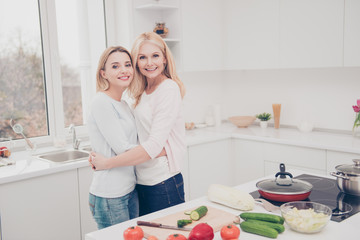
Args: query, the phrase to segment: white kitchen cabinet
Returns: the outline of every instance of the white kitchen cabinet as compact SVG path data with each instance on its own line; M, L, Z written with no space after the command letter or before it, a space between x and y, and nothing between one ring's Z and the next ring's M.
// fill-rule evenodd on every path
M78 168L77 171L78 175L79 197L79 202L81 225L81 239L85 240L85 234L92 232L97 230L97 225L91 214L89 206L89 189L92 181L93 171L89 166L88 167Z
M264 176L264 171L263 148L263 142L253 141L249 140L233 139L233 143L235 166L235 183L240 184L256 179L260 178Z
M325 174L326 168L326 151L321 149L310 148L302 147L271 143L263 143L263 157L264 161L265 175L269 175L277 173L279 170L279 164L284 162L286 169L296 169L306 171L312 173Z
M223 70L223 49L226 45L224 43L224 37L223 8L224 2L217 0L198 0L194 1L182 1L182 14L183 48L183 71L204 71Z
M223 34L225 39L224 50L224 57L225 69L258 69L279 68L279 0L230 0L220 3L224 4L224 30L219 33Z
M290 68L325 67L343 67L343 33L344 11L344 0L280 0L280 40L279 44L280 48L280 67Z
M330 176L330 174L328 173L336 171L335 167L339 165L346 164L352 165L355 163L351 160L356 159L360 159L360 154L350 153L335 151L333 151L327 150L327 163L326 174Z
M345 0L345 5L344 40L344 67L360 66L360 0Z
M49 239L54 240L75 239L80 239L79 200L77 181L77 172L75 168L74 170L58 173L0 185L0 207L3 239L12 240L30 240Z
M221 184L231 186L235 186L234 177L235 171L233 158L231 156L231 139L227 139L225 140L217 141L195 145L189 146L188 151L189 189L189 198L190 200L207 195L207 191L210 184Z
M133 0L133 29L134 39L140 34L144 32L152 32L155 27L157 22L164 22L166 27L169 29L168 34L164 40L167 44L171 51L174 56L177 68L181 70L181 44L182 36L181 15L180 0Z

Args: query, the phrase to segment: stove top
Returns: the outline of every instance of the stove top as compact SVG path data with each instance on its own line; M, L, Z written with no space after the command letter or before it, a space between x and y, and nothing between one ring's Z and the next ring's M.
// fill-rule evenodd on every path
M340 222L346 219L359 212L360 212L360 197L347 194L341 192L337 186L336 180L327 178L304 174L303 174L293 178L306 181L312 183L313 187L312 191L308 198L303 201L311 201L321 203L328 206L333 210L333 214L331 220L336 222ZM255 198L262 198L258 192L259 191L255 191L250 194ZM279 206L283 204L283 202L279 202L267 200L275 205Z

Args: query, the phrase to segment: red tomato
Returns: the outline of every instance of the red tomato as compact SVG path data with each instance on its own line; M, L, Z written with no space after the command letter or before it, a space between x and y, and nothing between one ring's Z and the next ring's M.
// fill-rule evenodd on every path
M212 240L214 237L214 232L212 227L206 223L200 223L196 225L191 231L188 238L190 240Z
M184 235L180 234L172 234L168 236L166 240L187 240L187 239Z
M157 240L159 239L155 236L150 236L146 239L149 240Z
M143 231L140 227L136 226L132 226L125 230L123 234L125 240L142 240L144 236L144 232Z
M238 239L238 238L240 235L240 229L236 226L232 224L225 226L223 226L220 233L221 235L222 240L225 240Z

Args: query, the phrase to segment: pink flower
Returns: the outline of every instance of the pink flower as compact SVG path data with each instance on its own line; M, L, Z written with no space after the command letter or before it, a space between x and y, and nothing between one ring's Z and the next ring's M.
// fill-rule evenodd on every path
M357 100L357 105L354 105L352 106L353 108L356 113L360 112L360 99Z

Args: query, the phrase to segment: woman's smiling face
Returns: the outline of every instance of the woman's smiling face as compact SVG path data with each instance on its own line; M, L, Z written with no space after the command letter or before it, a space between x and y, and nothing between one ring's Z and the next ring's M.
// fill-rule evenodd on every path
M105 69L101 73L103 77L109 81L110 87L118 87L125 88L129 85L133 78L134 72L134 70L131 63L130 57L126 53L122 52L115 52L110 55L109 56L105 65Z
M140 47L137 61L137 65L139 69L139 70L148 80L151 79L156 79L161 76L163 76L166 60L160 48L156 45L150 42L146 42Z

